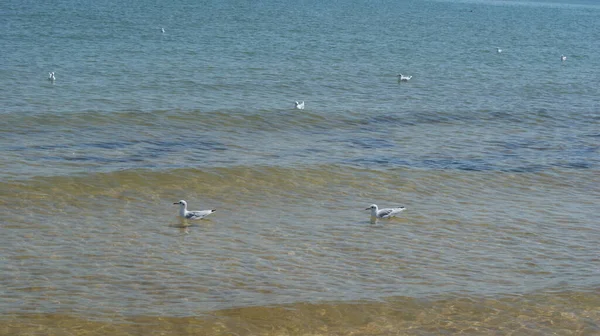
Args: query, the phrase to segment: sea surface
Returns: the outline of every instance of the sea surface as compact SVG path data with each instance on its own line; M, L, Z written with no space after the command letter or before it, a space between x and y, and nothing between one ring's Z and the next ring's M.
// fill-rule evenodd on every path
M217 1L3 0L0 4L0 326L0 335L600 335L600 3L596 1L555 1L301 0ZM398 218L371 223L365 208L374 203L381 207L406 206ZM217 209L204 220L188 222L177 217L179 199L187 200L191 210ZM305 101L305 110L294 110L294 101ZM400 73L413 79L398 83ZM48 81L48 72L55 72L56 81Z

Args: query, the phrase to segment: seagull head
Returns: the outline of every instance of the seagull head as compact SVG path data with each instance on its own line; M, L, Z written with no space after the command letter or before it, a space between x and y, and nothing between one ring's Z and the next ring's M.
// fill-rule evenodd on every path
M370 210L379 208L377 206L377 205L373 204L371 205L364 210Z
M175 205L179 205L177 204L185 206L187 205L186 201L182 200L181 200L178 202L172 203Z

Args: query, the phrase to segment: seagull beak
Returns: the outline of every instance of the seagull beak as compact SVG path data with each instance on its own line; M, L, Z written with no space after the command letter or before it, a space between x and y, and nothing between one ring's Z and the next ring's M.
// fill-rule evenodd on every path
M363 209L366 210L370 210L372 208L368 207L370 208Z
M176 203L172 203L175 205L180 204L179 202L174 202Z

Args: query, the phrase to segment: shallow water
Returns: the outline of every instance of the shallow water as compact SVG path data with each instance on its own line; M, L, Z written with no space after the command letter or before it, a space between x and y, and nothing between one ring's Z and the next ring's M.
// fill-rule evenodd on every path
M0 68L0 202L1 334L230 334L537 334L584 335L598 333L600 258L598 219L600 150L597 76L600 64L595 57L600 9L595 3L577 2L408 1L395 4L358 1L342 4L264 2L260 3L212 4L181 1L173 4L117 4L62 1L54 5L5 2L2 41L8 46ZM370 225L367 205L408 207L399 218ZM178 200L185 199L192 210L217 209L208 219L186 224L176 217ZM398 72L413 76L410 82L397 83ZM304 111L293 110L294 100L307 101ZM48 71L57 72L54 84L45 79Z
M549 291L525 296L511 296L495 299L482 297L443 298L423 300L406 297L394 297L384 301L310 304L304 303L274 307L253 307L222 310L193 317L137 317L124 319L116 313L111 322L99 321L55 314L12 316L14 322L4 325L0 331L25 335L35 335L42 331L49 334L59 334L66 329L75 334L104 335L108 333L112 335L127 335L138 334L153 335L176 334L215 335L229 334L320 335L345 335L349 334L382 335L401 333L405 335L425 335L458 334L474 335L521 334L541 335L551 333L563 335L592 335L598 332L596 323L600 317L597 310L599 303L597 297L590 297L582 293ZM569 307L569 311L562 311L562 307ZM18 324L23 319L27 324Z

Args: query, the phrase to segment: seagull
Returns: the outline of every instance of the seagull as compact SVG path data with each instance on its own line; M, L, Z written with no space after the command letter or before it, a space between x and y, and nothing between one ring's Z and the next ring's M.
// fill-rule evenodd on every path
M398 74L400 75L396 75L398 76L398 80L401 81L408 81L413 77L411 76L405 76L401 74Z
M502 51L502 49L501 48L496 48L497 52L497 53L501 53Z
M566 61L567 57L565 55L561 55L561 61Z
M186 201L182 200L178 202L172 203L175 205L179 204L180 205L180 209L179 214L182 218L195 220L196 219L202 219L216 211L216 210L212 209L212 210L190 211L187 210L187 205Z
M295 101L295 107L296 109L300 109L303 110L305 105L303 100L300 104L298 101Z
M165 33L165 29L163 28L161 28L161 32L164 33Z
M56 80L55 75L55 73L53 72L49 72L48 80L52 82L54 82Z
M371 210L371 221L373 222L375 221L379 218L388 219L395 216L401 212L405 210L405 208L403 207L392 208L378 209L378 206L375 204L373 204L364 210Z

